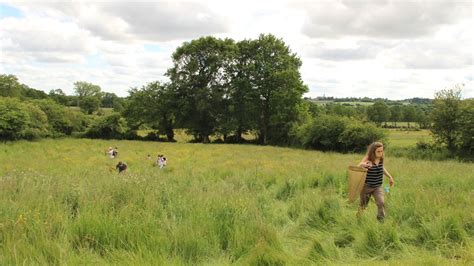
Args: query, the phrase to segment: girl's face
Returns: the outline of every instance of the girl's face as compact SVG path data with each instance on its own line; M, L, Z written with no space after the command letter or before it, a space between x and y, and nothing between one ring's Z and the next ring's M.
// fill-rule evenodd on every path
M376 149L375 152L375 156L378 160L379 159L383 158L383 154L384 150L383 152L383 147L380 147Z

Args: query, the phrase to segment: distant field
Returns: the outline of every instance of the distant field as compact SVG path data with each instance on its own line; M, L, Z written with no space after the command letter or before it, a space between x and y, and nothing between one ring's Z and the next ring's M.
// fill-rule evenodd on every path
M312 100L312 102L318 104L322 105L329 104L347 104L355 106L357 105L361 105L366 106L373 105L373 102L343 102L327 101L316 101Z
M253 145L216 145L75 139L60 139L0 144L0 264L43 265L104 265L321 265L334 264L381 265L445 265L474 263L474 208L472 201L474 194L473 164L451 161L435 162L386 157L385 167L394 175L396 184L386 196L387 217L384 223L378 223L375 218L376 209L373 201L360 218L356 218L357 204L347 203L346 167L361 160L360 154L342 154ZM160 171L145 155L161 153L168 157L168 166ZM113 169L118 160L128 162L129 172L119 175ZM118 146L120 158L108 159L104 151L110 146ZM395 132L398 142L402 143L403 137Z
M348 104L354 106L359 105L366 106L373 105L373 102L332 102L338 104L339 104L343 105L341 104L346 104L346 105Z
M415 147L417 142L422 141L428 142L432 141L432 137L429 130L411 131L403 131L395 129L390 129L389 131L388 129L389 143L389 147Z
M374 102L339 102L328 100L320 100L322 101L314 100L310 100L313 102L317 104L318 104L322 105L331 103L336 104L342 104L356 106L356 105L369 106L374 104ZM407 102L402 102L401 104L405 105L410 104Z
M396 122L397 129L398 128L408 128L408 122ZM419 126L418 124L414 122L410 122L409 124L410 128L419 128ZM392 122L387 122L385 123L384 121L383 125L387 124L389 126L393 126L396 125Z

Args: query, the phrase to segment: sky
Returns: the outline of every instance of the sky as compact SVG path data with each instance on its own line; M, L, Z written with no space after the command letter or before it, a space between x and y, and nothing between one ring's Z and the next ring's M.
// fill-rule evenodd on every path
M25 85L48 92L53 89L61 89L67 94L74 94L73 82L86 81L100 86L103 91L115 93L120 96L127 96L130 88L139 87L156 80L168 81L164 74L172 65L171 54L184 42L204 36L241 40L258 38L259 34L273 34L284 41L302 60L301 75L309 90L305 97L324 96L386 98L396 100L416 97L433 98L436 92L463 83L463 98L474 97L473 1L469 0L333 0L287 1L280 0L198 1L112 1L97 0L89 1L0 1L0 74L14 74Z

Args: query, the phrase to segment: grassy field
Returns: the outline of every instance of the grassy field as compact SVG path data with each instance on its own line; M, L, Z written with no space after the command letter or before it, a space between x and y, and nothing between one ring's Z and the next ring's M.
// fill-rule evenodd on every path
M428 142L432 142L432 137L429 130L409 131L405 131L393 129L388 130L389 147L402 148L411 147L415 147L417 142L421 141Z
M415 147L417 142L422 141L428 142L432 141L432 137L429 130L410 131L395 129L384 129L387 133L388 138L389 142L388 146L396 148L400 148ZM175 141L182 143L186 143L192 140L194 138L191 136L186 134L184 130L180 129L175 129ZM243 135L243 139L252 140L258 137L254 134L248 133ZM140 130L137 134L144 137L151 131L149 130ZM218 137L214 136L211 136L211 141L213 141ZM160 136L165 138L165 135Z
M0 264L83 264L226 265L230 264L249 265L378 264L419 265L473 264L474 260L474 165L452 161L432 162L390 157L390 148L386 152L386 167L394 176L396 184L386 196L387 217L384 223L377 223L376 208L373 202L360 218L356 218L357 203L348 204L346 193L346 167L361 160L361 155L329 153L283 148L246 145L210 145L179 143L159 143L132 141L109 141L78 139L63 139L0 144ZM146 156L163 153L168 159L168 167L158 170ZM118 174L112 169L119 159L130 165L128 173ZM110 146L118 146L120 158L108 159L104 151ZM404 138L394 133L399 139L395 142L405 146Z

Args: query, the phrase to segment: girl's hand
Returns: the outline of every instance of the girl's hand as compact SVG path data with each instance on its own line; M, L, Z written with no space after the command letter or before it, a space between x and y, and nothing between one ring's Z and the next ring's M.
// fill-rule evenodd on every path
M393 177L390 177L389 180L390 187L392 187L394 185L394 181Z
M370 168L372 166L372 162L368 161L366 162L361 164L362 167L366 168Z

